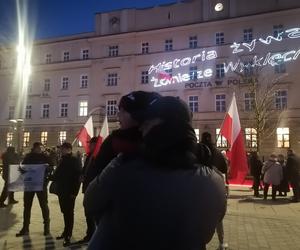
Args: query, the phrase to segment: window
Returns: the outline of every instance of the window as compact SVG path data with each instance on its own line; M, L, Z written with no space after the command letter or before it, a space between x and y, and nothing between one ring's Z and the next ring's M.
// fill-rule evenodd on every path
M149 78L148 71L142 71L141 74L141 83L144 84L148 84L149 82Z
M252 128L245 128L245 132L246 146L249 148L256 148L257 146L257 133L256 129Z
M6 138L6 146L8 146L6 147L13 146L13 132L8 132Z
M284 62L282 61L278 61L274 68L275 72L275 73L279 74L287 72L286 71L286 66Z
M114 45L116 46L109 46L109 57L113 57L118 56L118 52L119 48L118 45Z
M49 92L50 90L50 79L45 79L44 82L44 90L45 92Z
M29 141L30 143L30 132L24 132L23 135L23 147L25 148L30 146Z
M194 112L198 112L199 103L198 102L198 96L189 96L188 103L191 111Z
M118 78L118 74L116 73L108 73L107 80L107 86L117 86Z
M43 131L42 133L41 131L41 142L45 147L47 145L48 133L47 131Z
M189 39L189 48L191 49L199 47L198 46L198 41L197 36L190 36Z
M64 51L63 54L63 61L69 61L70 59L70 53L68 51Z
M243 34L244 32L243 37L244 42L251 42L253 39L253 33L251 28L247 29L244 29Z
M244 98L245 102L245 111L252 111L254 109L255 105L255 93L245 93L245 100Z
M172 51L173 49L173 40L172 39L168 39L166 40L165 41L165 51Z
M68 115L68 103L61 103L60 106L60 117L67 117Z
M173 74L173 72L172 67L171 69L165 70L165 73L170 77L168 78L172 78Z
M83 88L81 89L86 88L88 87L88 75L81 75L80 80L80 88Z
M142 54L148 54L149 52L149 43L148 42L144 42L143 44L142 42L141 50Z
M220 135L220 130L218 127L216 130L216 146L219 148L227 148L228 146L228 144L226 138L224 136Z
M49 118L49 114L50 106L49 104L42 104L42 110L41 114L42 118Z
M216 111L219 112L225 112L226 110L226 95L224 94L220 94L216 95Z
M273 28L273 35L275 38L278 37L279 34L284 32L283 27L284 26L280 24L278 25L274 25Z
M64 90L67 90L69 85L69 78L67 77L63 77L62 80L62 88L60 89Z
M216 41L216 45L219 45L224 44L224 33L223 32L219 32L217 33L216 33L215 37Z
M82 59L85 60L89 59L89 50L87 49L83 49L82 52Z
M79 110L78 115L81 116L87 116L88 114L88 101L79 101Z
M289 139L290 141L289 136L289 128L277 128L277 147L284 148L289 148L290 146Z
M25 119L31 119L32 113L32 106L30 105L26 105L25 115Z
M8 119L13 119L15 114L15 106L9 106L9 110Z
M194 130L197 140L198 143L200 139L199 140L200 134L200 133L199 129L194 129Z
M48 64L52 62L52 55L50 54L46 54L46 63Z
M67 134L66 131L59 131L59 139L58 137L60 145L66 141Z
M225 76L224 65L225 64L217 64L216 67L216 78L217 78L219 79L224 77Z
M251 62L246 62L242 63L244 64L243 71L244 69L244 77L252 77L254 74L254 69L251 65Z
M190 80L197 80L197 66L193 66L192 67L191 66L189 70Z
M117 113L117 101L115 100L108 100L107 103L107 115L110 116L115 116Z
M275 92L275 108L278 110L282 110L287 108L287 90L279 90Z

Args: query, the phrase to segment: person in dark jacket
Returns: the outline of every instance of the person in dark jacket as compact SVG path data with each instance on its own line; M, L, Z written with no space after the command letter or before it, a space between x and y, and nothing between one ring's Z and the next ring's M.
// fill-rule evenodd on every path
M255 151L254 151L250 153L250 155L249 162L251 175L253 176L253 185L254 195L255 197L259 197L259 189L261 177L262 167L263 165L258 156L257 152Z
M38 198L39 204L41 208L42 212L44 227L44 235L48 235L50 232L50 222L48 202L48 194L47 189L48 179L48 175L52 170L49 164L50 162L48 157L42 151L42 144L39 142L35 142L30 153L26 154L23 160L22 164L47 164L45 171L43 189L42 191L24 191L24 201L23 222L23 226L19 233L15 234L18 237L30 234L29 233L29 229L31 213L31 209L33 201L34 195L36 194Z
M300 200L300 158L292 151L294 150L289 149L287 152L287 161L286 166L287 170L287 174L292 187L294 196L293 197L291 200L291 202L299 202Z
M73 156L72 151L72 146L69 142L64 142L61 146L61 153L62 155L61 160L58 166L55 170L51 179L56 182L57 188L57 193L59 201L60 208L64 218L64 232L56 239L64 239L63 245L67 246L71 244L70 241L72 234L74 222L74 213L75 201L79 191L80 185L80 180L81 170L80 164L77 157Z
M279 163L282 167L283 174L283 178L280 184L279 189L279 196L287 196L287 192L291 191L290 190L288 181L288 177L286 165L286 162L284 158L284 155L280 154L277 157L277 159Z
M203 132L201 138L201 143L206 146L207 146L211 153L210 157L207 157L206 161L207 161L206 165L208 166L217 168L223 175L224 176L224 180L227 185L226 187L227 193L226 198L228 195L228 179L227 175L228 171L228 165L227 160L223 154L216 148L212 140L211 134L208 132ZM220 250L227 249L228 247L228 243L224 242L224 231L223 220L218 223L216 230L218 236L219 244L219 248Z
M89 244L88 249L103 249L146 250L161 249L168 250L205 249L207 243L211 240L217 223L222 220L225 212L225 188L222 176L209 167L201 165L196 156L196 137L191 124L190 111L186 104L174 97L161 97L150 104L148 109L145 113L146 120L142 125L143 141L141 153L133 159L124 161L122 154L115 158L89 186L84 197L84 205L92 213L98 214L100 218L99 226Z
M4 203L8 196L8 204L15 204L19 202L14 199L14 193L12 192L8 192L8 179L9 165L12 164L19 164L19 157L17 153L15 152L15 148L13 147L8 147L6 151L6 152L3 153L2 158L3 166L2 173L2 177L4 181L4 184L2 192L0 198L0 208L6 207L6 205Z

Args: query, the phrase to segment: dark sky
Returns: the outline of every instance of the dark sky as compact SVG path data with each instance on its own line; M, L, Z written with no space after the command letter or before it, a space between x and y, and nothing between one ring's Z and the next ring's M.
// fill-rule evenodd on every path
M94 14L98 12L106 12L112 10L137 7L138 8L146 7L175 2L177 0L19 0L23 6L27 6L30 31L35 33L35 37L36 39L74 34L79 33L93 31L94 29ZM0 42L10 42L16 39L17 22L16 7L16 0L0 0Z

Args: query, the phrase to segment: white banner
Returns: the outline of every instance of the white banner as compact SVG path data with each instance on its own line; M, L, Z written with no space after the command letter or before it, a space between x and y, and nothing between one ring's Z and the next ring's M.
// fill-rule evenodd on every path
M8 186L8 191L15 192L22 191L42 191L43 189L44 179L45 169L47 166L47 164L22 164L18 165L9 165Z

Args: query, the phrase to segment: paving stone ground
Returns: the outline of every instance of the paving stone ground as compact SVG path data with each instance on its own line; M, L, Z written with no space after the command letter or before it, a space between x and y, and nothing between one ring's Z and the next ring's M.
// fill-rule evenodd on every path
M270 200L265 201L260 198L253 198L251 190L247 187L231 187L229 196L227 213L224 219L225 234L225 238L231 250L255 250L259 249L264 250L300 250L300 203L289 203L288 200L292 194L290 192L288 197L278 197L278 201L274 202ZM43 249L65 249L62 245L62 241L58 241L54 238L62 233L63 227L63 219L59 209L57 198L55 195L49 194L49 204L51 216L51 235L47 237L43 236L43 228L42 217L37 198L35 197L32 212L30 230L30 235L23 238L16 238L15 234L19 231L22 226L22 214L23 208L22 193L16 193L15 198L20 201L18 204L0 209L0 250L15 249L13 250L26 249L32 249L36 250ZM76 199L75 222L72 241L80 240L84 236L86 228L82 204L82 193ZM208 245L206 249L213 250L217 249L218 245L216 234ZM71 249L86 249L86 246L79 247L71 247ZM1 190L4 182L0 181L0 188Z

